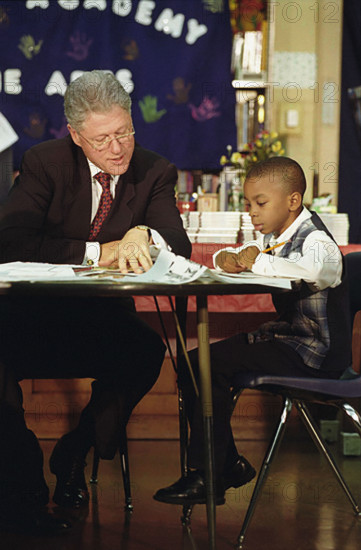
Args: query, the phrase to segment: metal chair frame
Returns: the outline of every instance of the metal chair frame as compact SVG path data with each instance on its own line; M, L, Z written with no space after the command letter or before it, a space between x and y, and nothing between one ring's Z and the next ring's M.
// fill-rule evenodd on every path
M127 512L131 512L133 509L130 480L129 460L128 453L127 436L125 428L122 434L121 433L119 448L119 454L121 466L125 500L125 504L124 508ZM91 484L97 484L98 480L98 470L100 459L99 454L94 447L92 470L91 476L89 480Z
M176 310L170 297L169 300L176 325L177 331L176 336L177 358L177 363L174 357L169 341L166 329L156 295L154 300L168 351L175 371L178 375L178 363L183 360L184 341L182 345L180 340L183 339L181 325L183 329L185 333L184 327L186 322L187 304L187 298L176 298ZM127 439L126 428L120 436L119 453L122 472L125 502L125 510L130 513L133 509L131 489L129 463ZM187 454L188 433L187 420L184 408L184 403L182 391L177 383L178 391L179 425L180 439L180 461L182 474L186 475L187 469ZM95 448L94 449L92 472L90 482L92 484L97 484L100 458ZM174 313L177 309L177 314Z
M343 411L352 422L361 436L361 415L346 401L351 397L361 397L361 376L355 375L352 379L338 380L333 380L302 378L290 378L271 376L265 376L248 373L237 377L237 385L243 388L234 394L234 405L244 389L253 389L283 396L283 404L277 425L266 452L263 461L247 510L237 541L236 550L243 550L246 533L254 513L262 489L265 483L272 463L280 446L291 411L295 407L302 421L320 452L325 457L342 489L349 501L356 515L361 515L359 506L341 472L333 456L308 408L306 403L318 403L332 405Z

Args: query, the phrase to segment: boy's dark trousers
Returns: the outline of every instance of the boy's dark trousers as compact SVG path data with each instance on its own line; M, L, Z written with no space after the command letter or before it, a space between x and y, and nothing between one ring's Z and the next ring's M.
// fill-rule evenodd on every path
M288 376L308 376L312 377L327 376L306 366L300 356L289 346L283 343L275 341L268 341L249 344L247 334L242 333L230 338L211 344L212 387L213 407L214 443L216 473L220 474L231 468L238 458L238 454L233 437L230 423L233 410L233 406L231 389L233 380L236 374L243 371L249 371ZM188 372L183 372L180 378L180 384L183 389L187 414L191 430L188 454L188 464L189 468L204 469L203 440L203 428L202 407L200 401L196 396ZM190 351L190 360L198 380L198 349Z

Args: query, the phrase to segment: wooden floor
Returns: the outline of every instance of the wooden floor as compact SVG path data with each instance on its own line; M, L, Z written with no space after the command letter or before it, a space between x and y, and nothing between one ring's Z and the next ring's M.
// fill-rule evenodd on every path
M205 550L208 548L205 506L198 506L193 510L191 533L180 525L180 507L158 503L151 498L155 490L172 482L179 476L178 443L174 441L135 441L129 441L129 446L134 512L129 520L123 510L123 491L118 460L100 462L98 487L92 487L89 509L78 514L70 513L74 520L74 528L70 534L51 538L29 537L4 533L0 534L1 550ZM361 520L354 516L353 511L325 462L305 435L287 433L273 467L247 535L245 549L262 550L359 550L361 539ZM234 547L253 483L242 488L228 491L226 504L217 508L217 550L228 550ZM361 499L361 457L344 457L337 452L338 459L355 495ZM266 441L246 441L242 444L243 452L258 469L266 446ZM54 487L54 477L49 472L47 460L54 445L54 441L42 441L45 458L45 473L51 492ZM87 470L89 478L89 464Z

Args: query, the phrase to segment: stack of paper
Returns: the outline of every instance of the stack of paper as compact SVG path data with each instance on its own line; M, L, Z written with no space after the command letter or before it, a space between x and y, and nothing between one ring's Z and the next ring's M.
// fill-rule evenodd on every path
M241 214L240 212L189 212L187 232L191 242L206 243L237 243L239 234Z
M240 242L243 243L247 242L252 241L258 238L260 234L260 232L255 231L253 224L251 220L251 217L248 212L242 212L241 215L240 238Z
M192 211L181 215L183 223L191 242L197 243L230 243L229 244L249 242L258 238L260 234L255 231L248 212L233 212L229 211L223 212L202 212ZM345 246L349 244L349 220L347 214L340 213L336 214L326 213L318 213L319 216L333 236L339 246Z
M182 215L183 223L191 242L198 243L227 243L231 244L248 242L257 238L258 234L254 229L249 213L245 212L230 212L189 212Z

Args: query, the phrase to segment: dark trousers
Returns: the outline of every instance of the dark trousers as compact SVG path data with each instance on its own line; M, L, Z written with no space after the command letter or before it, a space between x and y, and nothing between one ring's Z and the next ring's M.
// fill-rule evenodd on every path
M22 403L22 396L18 381L24 378L72 378L89 377L94 379L90 401L82 413L77 431L81 440L87 445L96 444L100 457L111 459L114 455L118 445L120 432L126 425L134 407L151 388L158 377L164 357L165 347L160 336L136 315L133 300L102 298L96 299L78 298L30 298L0 297L0 403L3 421L7 422L7 429L1 433L4 439L11 433L15 435L10 442L2 440L0 446L12 444L16 439L18 449L25 445L28 432L25 424Z
M230 424L233 408L231 388L236 374L243 371L249 371L288 376L323 376L328 377L327 373L320 373L306 366L300 356L289 346L277 341L249 344L246 334L241 333L230 338L211 344L211 353L214 439L215 463L216 471L219 475L231 468L238 456ZM180 379L180 383L184 393L186 410L191 430L188 454L188 464L190 468L204 469L203 440L203 424L201 402L196 397L188 372L184 372ZM190 359L197 380L198 378L198 349L190 351ZM330 377L337 377L342 374L333 373Z

